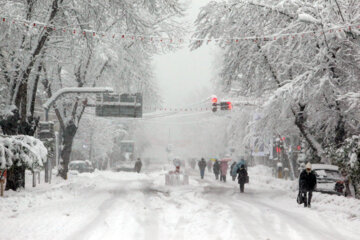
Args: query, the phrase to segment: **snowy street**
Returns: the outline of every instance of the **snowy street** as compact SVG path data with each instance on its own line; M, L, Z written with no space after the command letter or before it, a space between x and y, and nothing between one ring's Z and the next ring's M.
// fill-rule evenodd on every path
M14 239L239 239L240 235L246 239L357 239L360 233L360 213L358 200L319 194L315 194L312 209L305 209L297 204L295 198L294 182L274 179L269 174L269 169L260 166L250 169L251 184L247 185L244 194L239 193L238 185L230 180L226 183L216 182L213 178L213 174L206 173L206 178L202 181L195 170L190 171L190 184L186 186L173 186L169 187L164 185L164 170L147 170L144 174L99 172L71 177L67 183L57 179L58 183L51 185L42 184L39 188L33 189L29 188L23 192L17 194L11 193L11 198L0 199L1 227L1 239ZM337 204L345 204L347 208L340 208Z
M244 240L360 240L360 0L315 1L285 0L131 0L110 1L98 0L0 0L0 240Z

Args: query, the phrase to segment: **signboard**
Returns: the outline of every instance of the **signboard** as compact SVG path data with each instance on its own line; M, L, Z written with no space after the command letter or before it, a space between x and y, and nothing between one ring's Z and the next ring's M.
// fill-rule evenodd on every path
M141 93L131 94L117 94L105 93L97 96L96 107L96 115L103 117L115 117L136 118L142 118L142 103L143 101Z
M40 140L49 139L54 139L55 135L54 130L54 123L52 122L39 122L39 126L37 135Z

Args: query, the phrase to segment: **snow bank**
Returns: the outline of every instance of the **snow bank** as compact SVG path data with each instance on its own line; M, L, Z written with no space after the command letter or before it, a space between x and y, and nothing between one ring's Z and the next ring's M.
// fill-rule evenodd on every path
M47 161L47 155L48 153L46 148L42 142L34 137L21 135L11 136L6 136L0 135L0 169L8 168L15 163L24 165L30 169L41 166Z
M272 176L272 169L268 167L261 165L260 165L253 167L249 168L249 170L250 184L254 183L261 186L265 186L272 189L276 189L293 192L297 191L298 186L297 185L297 181L292 181L288 180L278 179Z

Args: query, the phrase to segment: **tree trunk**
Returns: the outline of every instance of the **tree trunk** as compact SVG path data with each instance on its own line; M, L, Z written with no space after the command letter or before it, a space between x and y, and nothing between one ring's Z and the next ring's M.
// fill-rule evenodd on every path
M61 167L59 171L59 175L64 179L67 180L68 166L72 149L73 141L77 131L77 128L74 123L69 123L63 131L63 147L61 151L61 159L62 157Z
M4 190L11 190L15 191L20 188L25 188L25 167L23 166L16 166L16 163L14 163L14 165L10 168L8 169L7 174L8 174L7 177L6 189Z

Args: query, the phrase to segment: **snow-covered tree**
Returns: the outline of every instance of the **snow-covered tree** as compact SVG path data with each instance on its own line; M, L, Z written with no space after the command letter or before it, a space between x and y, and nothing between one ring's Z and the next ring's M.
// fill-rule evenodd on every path
M349 174L351 181L355 188L355 193L357 198L360 198L360 140L359 136L355 135L346 139L342 147L336 150L335 154L333 156L337 165L339 165L340 170L344 170Z
M9 173L8 181L7 185L7 189L16 189L20 187L25 187L25 180L23 177L20 179L20 183L17 181L12 181L11 177L17 176L15 174L10 174L16 169L12 166L16 166L20 168L33 170L37 168L41 168L47 160L47 155L48 151L42 142L34 137L28 136L23 135L11 136L0 135L0 169L8 169ZM13 187L12 184L17 184Z
M32 135L37 123L34 117L35 101L37 94L44 98L51 97L53 93L64 87L74 87L111 86L122 92L142 92L146 100L159 101L157 90L152 78L151 63L151 57L155 52L172 50L173 46L168 44L163 44L159 41L151 41L150 37L165 37L169 39L180 33L182 28L178 22L183 13L183 9L178 0L160 0L144 1L140 0L102 1L56 0L49 1L41 0L12 1L6 0L0 0L0 15L9 17L0 24L1 32L6 34L0 35L0 89L9 89L7 96L0 100L4 101L4 112L1 126L3 131L8 128L6 124L15 123L25 126L20 128L15 125L12 134L23 134ZM61 99L55 106L55 112L62 130L63 146L61 155L63 161L61 174L65 179L73 140L87 103L86 98L75 95ZM20 132L29 128L32 132ZM39 91L42 84L44 91Z
M259 126L282 131L287 131L293 129L293 133L301 133L308 143L316 160L321 158L324 162L329 162L324 149L332 142L336 142L338 146L342 145L346 137L359 130L358 126L351 125L351 120L358 110L354 108L350 110L348 101L341 97L359 87L359 34L355 26L359 25L360 6L358 1L345 0L291 1L274 0L266 1L237 1L230 0L219 2L211 2L201 10L196 22L197 28L195 38L215 40L224 51L223 69L220 74L222 86L225 92L233 88L239 89L242 96L263 98L265 103L262 107L263 121L259 121ZM201 46L206 40L194 41L192 45L194 49Z

